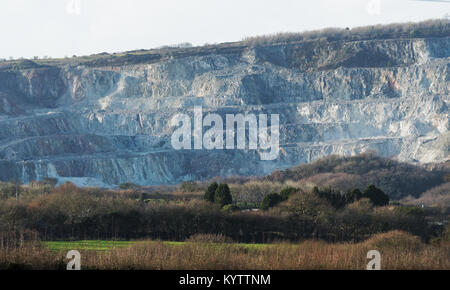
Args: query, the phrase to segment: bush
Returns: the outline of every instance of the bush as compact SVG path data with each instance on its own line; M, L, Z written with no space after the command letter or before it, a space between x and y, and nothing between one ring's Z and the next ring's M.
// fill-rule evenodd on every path
M121 183L119 186L120 189L124 190L135 189L139 188L139 186L135 184L130 182L125 182L127 183Z
M369 213L372 211L373 207L373 205L370 200L366 198L363 198L359 200L347 205L347 208L356 212L363 213Z
M399 214L410 215L423 218L425 217L425 212L422 208L415 206L410 207L406 206L397 206L395 209L395 213Z
M346 196L346 201L348 204L360 200L362 197L362 192L358 189L355 189L347 191Z
M280 203L282 201L282 197L278 194L276 193L272 193L270 194L265 196L262 201L260 207L261 210L268 210L268 209L273 207Z
M0 193L1 193L0 197L3 198L11 198L9 197L17 198L20 196L21 196L23 190L22 189L21 184L17 181L10 181L12 182L4 183L0 183Z
M291 196L298 191L299 191L299 189L292 187L287 187L280 191L280 196L283 201L288 200L290 197Z
M321 198L313 192L306 192L304 193L298 193L292 196L286 203L287 210L290 215L300 217L304 217L311 218L316 221L324 218L328 216L333 213L333 209L329 202Z
M450 224L447 224L443 233L442 237L444 241L449 242L450 242Z
M224 205L232 204L232 198L229 187L227 184L220 184L217 188L215 192L214 201L217 204L221 207L226 206Z
M409 205L423 205L429 207L436 207L441 208L445 210L445 208L450 208L450 181L439 186L433 188L423 193L419 198L415 199L411 197L403 198L402 202Z
M225 205L222 209L223 213L224 212L230 213L238 211L239 209L238 207L231 204L227 204L229 205Z
M182 182L180 186L180 191L183 192L191 193L192 192L197 192L202 190L199 185L195 182Z
M149 200L151 197L151 195L147 193L143 192L144 193L140 193L139 198L139 200L144 202Z
M450 182L450 174L446 174L444 177L444 179L446 182Z
M42 183L46 185L48 185L52 187L55 187L58 182L58 179L56 178L45 177L44 179L43 177Z
M204 200L208 201L212 203L214 202L215 197L215 193L218 187L218 185L215 181L214 183L210 184L205 192L204 196Z
M320 189L318 187L314 187L312 192L321 198L322 198L328 201L335 209L339 209L344 207L347 203L347 199L346 195L342 195L340 191L336 191L330 188Z
M244 202L250 204L255 204L258 208L262 200L266 195L275 192L280 192L285 186L280 183L274 182L265 181L257 180L251 180L242 184L230 184L230 189L232 193L233 198L237 201Z
M186 242L197 243L233 243L232 239L221 234L196 234L189 237L186 241Z
M391 249L402 250L410 250L417 251L423 248L424 245L419 237L410 234L402 231L397 230L393 230L388 232L375 235L371 238L365 242L365 244L375 250Z
M384 206L389 204L389 196L380 189L373 185L369 185L363 192L363 197L368 198L370 199L372 203L376 206Z

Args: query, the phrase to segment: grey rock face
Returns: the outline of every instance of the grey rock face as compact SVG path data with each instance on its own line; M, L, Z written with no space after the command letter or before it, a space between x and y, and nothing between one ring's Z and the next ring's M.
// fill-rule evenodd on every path
M442 162L450 159L449 108L450 37L429 39L358 41L352 42L276 44L252 47L225 54L190 55L149 64L109 67L64 66L0 72L0 180L18 179L27 182L45 177L56 177L62 182L69 180L81 185L112 186L129 181L144 185L174 183L182 181L230 175L261 175L333 154L351 155L372 150L383 156L391 156L403 161L418 163ZM202 106L205 113L213 112L221 115L243 113L280 114L280 157L273 161L262 161L257 150L191 150L177 151L172 148L170 140L173 129L169 125L170 118L177 113L191 111L194 106Z

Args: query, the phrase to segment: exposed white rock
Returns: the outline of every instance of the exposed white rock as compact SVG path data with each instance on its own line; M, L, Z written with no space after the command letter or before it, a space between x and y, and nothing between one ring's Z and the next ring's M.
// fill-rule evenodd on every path
M140 184L160 184L225 175L261 175L333 154L352 155L370 150L408 162L421 163L442 162L450 159L449 148L449 80L450 38L366 41L352 43L352 49L366 49L383 53L392 63L385 65L374 60L360 67L351 62L343 62L336 68L328 68L339 56L338 49L324 48L324 52L317 52L314 70L293 57L303 47L296 44L250 47L239 53L196 55L170 59L155 63L103 68L94 68L65 66L61 68L0 72L0 180L20 179L25 182L49 176L56 177L61 181L71 180L80 185L110 186L130 181ZM177 113L191 111L194 106L202 106L205 112L214 112L223 116L228 113L257 113L280 114L280 157L274 161L261 161L256 151L174 151L170 145L170 136L174 129L169 127L170 118Z

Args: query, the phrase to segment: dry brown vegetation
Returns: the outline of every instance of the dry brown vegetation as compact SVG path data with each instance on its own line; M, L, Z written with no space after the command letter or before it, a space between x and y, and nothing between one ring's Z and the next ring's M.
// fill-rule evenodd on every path
M381 269L450 269L450 243L446 241L435 245L427 245L422 243L419 238L400 231L393 231L387 233L376 235L367 241L356 244L347 243L331 244L320 241L306 241L299 244L291 244L285 243L262 246L210 243L187 243L180 245L171 245L160 242L146 243L142 242L126 248L117 248L107 251L81 251L81 258L82 269L126 270L133 269L176 270L259 270L302 269L346 269L361 270L365 269L367 262L366 256L368 251L376 249L381 253ZM21 247L6 249L0 249L0 269L64 269L68 261L64 259L66 252L51 251L38 244L27 244Z
M195 243L233 243L232 239L229 238L221 234L196 234L189 237L191 238L186 239L186 242Z
M237 242L264 243L280 240L298 241L310 239L321 239L334 242L351 241L355 242L364 240L374 234L394 230L402 230L420 236L425 241L440 234L428 225L421 210L413 208L400 211L381 211L371 207L367 208L363 206L335 207L332 201L310 192L300 192L272 210L260 212L225 211L218 206L202 200L185 201L181 200L165 201L131 197L128 193L120 193L88 188L80 188L68 183L52 189L51 193L31 194L19 194L17 200L13 195L0 200L0 239L10 239L11 235L19 236L27 232L36 233L39 239L46 241L56 240L117 239L129 240L138 239L157 239L169 241L182 241L196 234L225 235Z
M344 191L355 187L362 188L370 184L374 184L390 195L391 200L398 200L409 195L417 197L422 193L445 182L444 179L446 172L445 170L437 170L429 171L422 167L400 162L387 158L380 157L373 153L365 153L355 156L349 157L345 157L333 155L323 158L311 163L302 165L281 171L276 171L264 179L273 182L280 182L293 181L305 184L315 184L321 187L329 186L335 189L344 190Z
M442 185L431 189L422 194L419 198L415 199L411 197L406 198L402 200L402 203L410 205L424 205L430 207L441 207L450 208L450 181Z
M286 170L276 171L263 178L236 176L224 178L217 177L206 181L188 182L183 183L176 187L167 187L158 191L180 196L189 192L197 194L202 194L211 182L225 183L229 184L233 199L241 207L258 207L263 198L267 195L274 192L280 192L283 188L290 187L298 188L304 191L312 190L316 186L323 188L331 188L343 192L357 188L363 189L372 183L390 195L390 200L401 200L408 204L420 204L406 202L417 198L422 194L426 202L425 205L434 206L442 206L447 203L448 195L448 186L444 184L447 175L450 176L450 167L442 165L431 168L422 167L400 162L387 158L380 157L371 152L349 157L345 157L333 155L320 159L308 164L304 164ZM146 191L152 188L145 188ZM437 203L434 198L438 199Z

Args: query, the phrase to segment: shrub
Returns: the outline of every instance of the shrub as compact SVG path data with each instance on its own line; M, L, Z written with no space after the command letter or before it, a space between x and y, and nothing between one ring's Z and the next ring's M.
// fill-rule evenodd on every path
M272 193L270 194L265 196L262 201L260 207L261 210L268 210L268 209L273 207L280 203L282 201L282 197L278 194L276 193Z
M23 190L22 189L21 184L17 181L10 181L12 182L5 183L1 183L0 185L1 197L5 198L9 198L12 197L17 198L21 195Z
M287 210L291 216L308 217L317 220L324 218L328 216L333 213L333 209L329 202L321 198L316 194L312 192L307 192L303 193L298 193L292 196L286 203Z
M232 198L229 187L227 184L220 184L217 188L215 192L214 201L217 204L221 207L226 206L224 205L232 204Z
M186 242L199 243L233 243L232 239L221 234L196 234L189 237L186 241Z
M232 193L233 198L242 202L254 204L257 204L257 208L259 206L263 198L268 194L275 192L280 192L285 186L279 183L275 182L264 181L258 180L251 180L242 184L230 184L230 189Z
M357 212L364 213L369 213L372 211L373 207L373 205L370 200L366 198L363 198L359 200L352 203L348 205L347 206L348 209L353 210Z
M444 179L446 182L450 182L450 174L446 174L444 177Z
M422 208L415 206L410 207L406 206L397 206L395 209L395 213L399 214L410 215L418 217L425 217L425 212Z
M139 196L139 200L142 201L148 201L151 197L151 195L147 193L143 192L145 193L141 193Z
M288 200L290 196L291 196L298 191L299 191L299 189L292 187L287 187L280 191L280 196L283 201Z
M313 192L313 193L326 200L331 204L334 208L339 209L343 207L347 204L347 199L345 195L341 194L341 192L340 191L336 191L330 188L320 189L318 187L314 187Z
M391 249L402 250L411 250L416 251L422 249L424 245L419 237L410 234L402 231L397 230L393 230L388 232L375 235L365 242L365 244L375 250Z
M215 193L218 187L218 185L215 181L214 183L210 184L205 192L204 196L204 200L208 201L212 203L214 202L215 197Z
M348 203L352 203L361 199L362 197L362 192L358 189L355 189L347 191L346 196L346 202Z
M415 199L411 197L406 198L401 201L404 203L410 205L424 205L428 207L437 207L445 209L446 208L450 208L450 181L439 186L433 188L423 193L419 198Z
M389 196L380 189L373 185L369 185L363 192L363 197L369 198L374 205L377 206L384 206L389 204Z
M42 183L46 185L48 185L52 187L55 187L58 182L58 179L57 178L45 177L44 179L43 177Z
M444 231L442 236L444 241L449 242L450 242L450 224L447 224Z
M119 186L120 189L126 190L139 188L139 186L135 184L130 182L125 182L127 183L121 183Z
M231 213L239 210L239 208L238 207L231 204L227 204L229 205L225 205L222 209L223 212Z
M195 182L182 182L180 186L180 191L183 192L196 192L201 191L201 189L197 183Z

